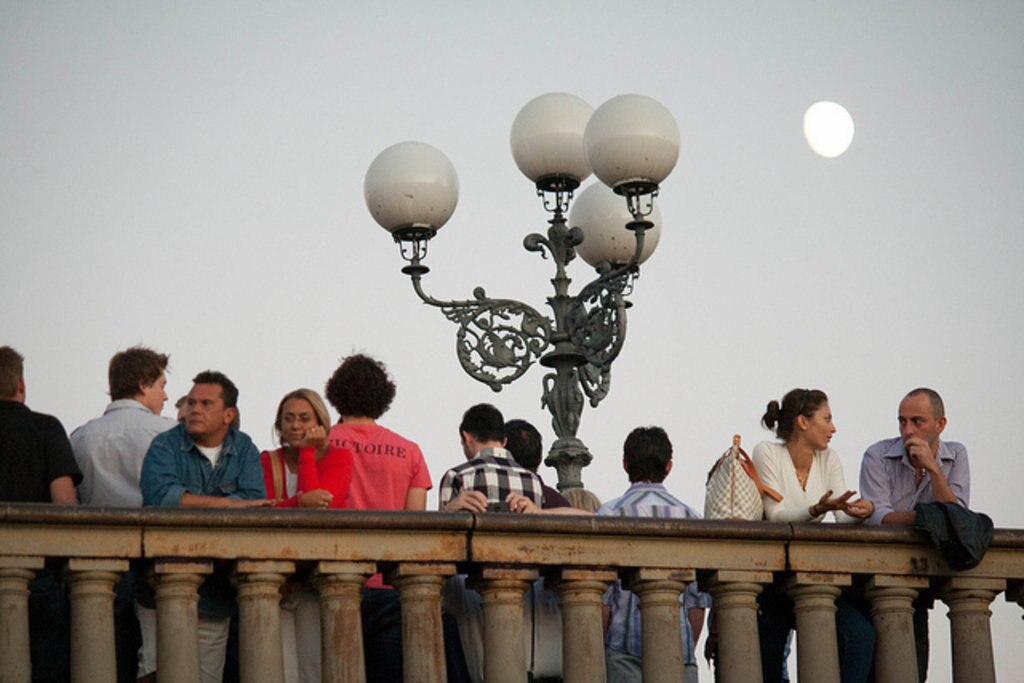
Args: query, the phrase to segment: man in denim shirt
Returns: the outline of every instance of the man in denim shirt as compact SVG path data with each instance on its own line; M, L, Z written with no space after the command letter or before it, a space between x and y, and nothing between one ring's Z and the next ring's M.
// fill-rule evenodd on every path
M231 426L237 412L238 389L223 373L207 371L197 375L188 396L185 422L155 437L146 454L142 467L141 484L144 506L210 508L235 508L269 506L274 502L267 500L259 452L249 437ZM199 627L202 682L221 680L224 665L230 618L235 606L235 594L225 575L216 572L204 582L199 592ZM155 670L155 643L144 643L140 659L140 678Z

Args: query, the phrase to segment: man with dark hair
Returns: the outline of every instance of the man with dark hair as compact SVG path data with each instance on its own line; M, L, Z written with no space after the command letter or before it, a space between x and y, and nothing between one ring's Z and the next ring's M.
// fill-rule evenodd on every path
M513 419L505 423L506 448L518 464L536 474L541 481L543 496L543 510L572 507L569 501L555 489L546 485L538 472L543 457L543 445L542 438L538 430L530 423L521 419Z
M396 387L381 363L365 355L355 354L344 359L326 384L325 396L340 414L340 422L330 430L328 441L331 446L348 449L354 456L348 507L358 509L407 510L425 510L427 492L433 485L419 445L378 424L377 420L387 411L396 393Z
M149 506L212 508L270 507L274 501L266 498L263 473L258 450L247 435L230 426L237 413L238 390L230 379L218 372L207 371L198 374L188 395L186 420L154 438L145 456L141 477L143 504ZM209 577L199 590L200 665L203 683L221 680L224 664L230 618L235 610L235 593L225 573L219 572ZM140 675L146 675L155 669L155 644L140 656Z
M72 432L71 443L76 459L83 472L83 481L79 488L80 500L86 504L120 507L142 507L142 493L139 485L143 459L153 438L158 434L175 426L175 421L160 416L167 398L165 387L168 356L139 345L117 353L109 361L108 384L111 400L101 417L93 419Z
M597 514L607 516L650 517L700 519L699 513L667 492L662 483L672 468L672 444L663 428L651 426L634 429L628 436L623 446L623 465L631 485L621 497L608 501L598 509ZM605 636L607 680L611 683L627 682L638 683L642 680L641 658L642 654L642 639L639 598L623 588L618 580L606 593L604 599L607 628ZM703 623L705 609L710 606L710 597L697 591L696 582L692 582L680 597L680 615L686 683L696 683L698 674L695 653L695 648Z
M55 417L31 411L25 404L26 388L23 372L23 357L9 345L0 348L0 501L11 502L77 504L75 484L82 479L64 428ZM63 680L68 676L70 649L70 614L66 596L56 566L46 566L29 585L30 594L29 603L30 654L34 680Z
M143 459L154 437L176 425L173 420L160 416L167 398L165 387L168 356L140 345L116 353L110 360L108 370L108 386L111 399L102 416L94 419L76 429L70 439L75 458L83 473L83 479L77 491L84 504L118 507L142 507L140 481ZM118 680L122 683L132 683L137 677L138 651L142 638L135 612L134 589L136 577L132 572L125 573L115 587L114 609ZM145 634L148 640L156 637L155 632Z
M874 502L875 508L869 523L910 525L914 524L914 507L920 502L951 502L968 508L970 492L970 472L966 448L960 443L943 441L939 438L947 423L942 399L934 390L922 387L909 392L900 402L898 416L900 436L877 442L867 449L862 462L860 478L860 490L862 498Z
M458 430L466 462L447 471L442 480L439 497L440 509L444 511L464 510L478 512L493 510L509 511L508 500L514 493L523 496L539 507L543 505L543 488L538 476L517 463L505 448L504 420L500 411L491 404L479 404L467 409Z
M863 499L871 501L876 506L868 523L879 524L914 525L915 509L918 503L945 502L968 507L970 495L970 468L966 449L961 443L941 440L940 436L947 424L942 397L933 389L921 387L910 391L899 404L898 417L900 436L880 441L869 447L863 457L860 475L860 492ZM934 602L930 596L921 596L915 602L914 624L919 680L926 681L929 656L928 610Z
M328 442L331 446L349 450L353 455L353 469L347 507L355 509L398 510L425 510L427 492L432 486L432 481L419 445L376 423L388 409L396 394L396 387L383 364L363 354L353 354L344 359L325 385L325 396L339 413L340 421L329 431ZM384 584L381 574L374 574L362 589L362 624L367 683L403 680L401 609L397 591Z
M528 680L556 681L562 678L562 623L557 594L545 588L545 579L541 578L534 581L524 595L524 626L523 630ZM458 575L447 581L442 591L444 609L457 620L468 669L473 681L484 681L484 652L482 600L478 592L466 586L467 575ZM506 449L516 463L535 474L541 462L543 449L541 436L534 426L524 420L516 419L505 422ZM558 492L544 485L538 475L543 491L543 510L534 504L530 498L513 493L507 499L510 511L521 512L576 512Z

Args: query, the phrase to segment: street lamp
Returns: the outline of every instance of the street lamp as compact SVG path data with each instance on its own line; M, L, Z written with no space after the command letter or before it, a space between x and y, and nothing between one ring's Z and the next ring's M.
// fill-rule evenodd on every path
M679 152L679 130L670 112L658 102L641 94L615 97L595 110L577 96L553 92L531 100L517 115L511 130L511 150L518 168L533 182L549 217L546 236L535 232L524 237L524 249L551 258L555 266L554 295L546 299L553 315L547 316L520 301L490 298L480 286L469 300L438 300L424 293L421 278L430 270L424 263L429 242L452 215L458 200L458 178L450 161L437 149L419 142L398 143L382 151L368 168L364 186L366 203L375 220L393 235L407 264L403 269L423 303L439 308L447 318L458 325L456 353L465 372L497 391L522 376L536 361L553 370L543 377L542 405L550 412L557 437L545 462L557 469L559 490L582 486L581 471L593 458L586 446L576 436L585 399L595 408L609 391L611 365L624 345L627 306L640 265L651 254L660 233L660 215L654 203L660 184L674 168ZM597 276L573 297L565 267L578 255L596 269ZM592 171L603 184L592 184L573 202L574 193Z

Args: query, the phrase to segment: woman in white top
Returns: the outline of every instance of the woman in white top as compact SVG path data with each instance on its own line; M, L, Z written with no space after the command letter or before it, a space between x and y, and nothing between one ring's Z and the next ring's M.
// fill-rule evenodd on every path
M761 442L753 450L753 462L764 484L780 492L784 498L778 502L768 496L764 496L765 516L770 521L799 522L821 522L829 511L839 523L859 523L870 517L875 507L869 500L852 500L855 491L847 490L839 458L828 445L836 430L825 392L813 389L794 389L786 394L781 402L771 400L761 421L766 428L774 430L780 442ZM836 625L842 683L867 681L870 675L874 648L874 630L870 621L842 595L837 601ZM792 604L783 592L767 589L760 598L759 623L764 681L781 681L786 641L794 622Z
M787 394L781 404L774 400L769 402L761 423L768 429L774 429L780 442L760 442L753 451L753 462L764 484L783 494L782 502L764 496L765 517L771 521L800 522L820 522L829 511L833 512L837 521L843 523L861 523L873 513L873 503L865 500L850 501L855 492L846 489L841 462L828 444L836 430L826 395L820 390L795 389Z

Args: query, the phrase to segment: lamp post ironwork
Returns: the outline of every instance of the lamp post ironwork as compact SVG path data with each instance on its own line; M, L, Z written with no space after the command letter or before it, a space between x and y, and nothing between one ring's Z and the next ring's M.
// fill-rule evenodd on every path
M517 116L510 136L516 165L532 180L549 216L546 234L532 233L524 237L524 249L550 259L555 267L549 317L519 300L490 298L482 287L476 287L470 300L439 300L425 293L421 279L430 270L424 263L429 242L450 217L457 203L458 181L453 166L441 152L420 142L399 143L381 152L368 169L364 187L367 206L377 222L392 233L407 264L403 267L420 299L458 325L456 353L466 374L498 391L523 375L536 362L552 370L543 376L542 406L549 411L556 437L545 463L557 469L559 490L582 485L581 472L593 457L577 434L585 401L596 407L609 392L611 366L623 347L626 330L626 308L640 264L651 254L659 236L659 215L653 200L678 159L679 133L672 115L658 102L640 95L619 95L594 111L582 99L563 93L547 93L529 102ZM574 295L569 292L571 281L566 269L577 255L596 268L597 276ZM576 191L593 170L604 185L592 184L572 202Z

